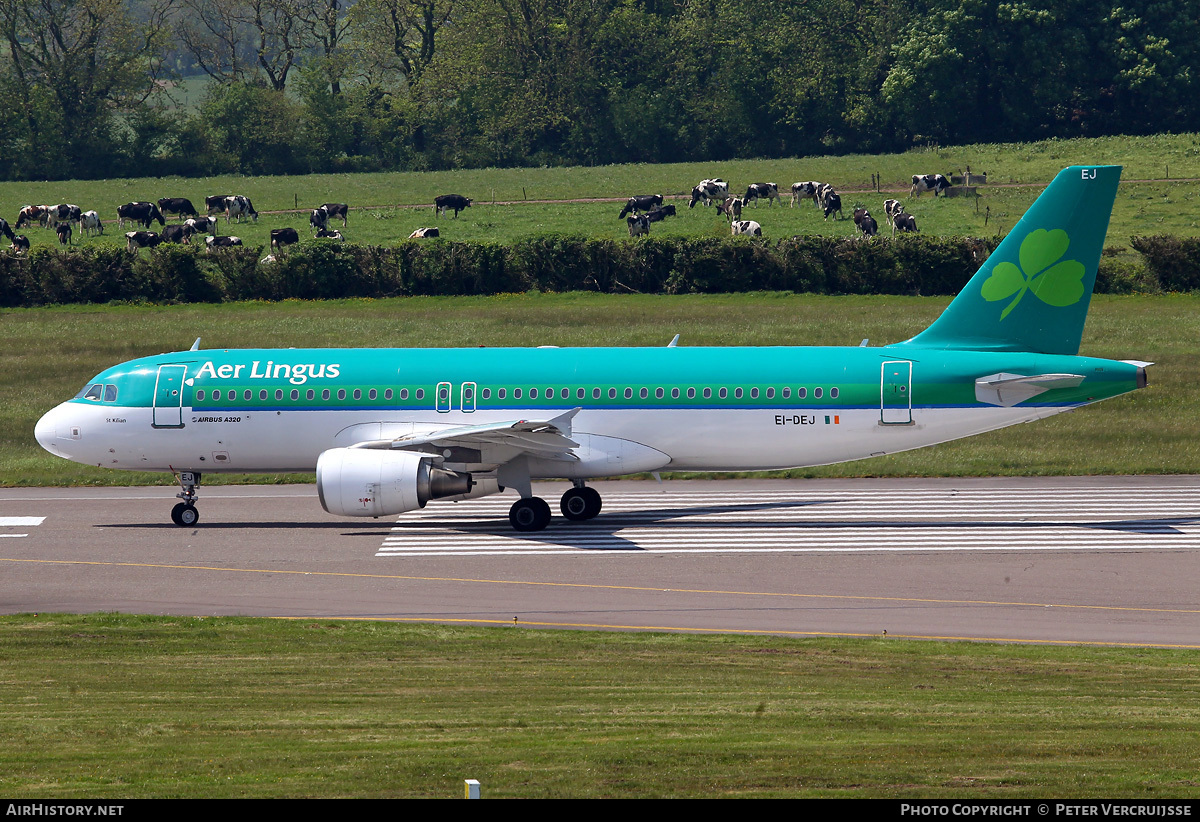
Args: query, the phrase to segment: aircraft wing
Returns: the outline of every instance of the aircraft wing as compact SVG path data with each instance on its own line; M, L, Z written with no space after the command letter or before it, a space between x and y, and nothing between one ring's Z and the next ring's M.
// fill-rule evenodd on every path
M1011 407L1051 389L1078 387L1084 379L1083 375L1067 374L1047 374L1027 376L1009 373L999 373L979 378L976 382L976 397L978 401L1000 406Z
M548 459L577 459L571 451L579 445L571 439L571 420L582 408L576 408L548 420L519 420L450 427L441 429L404 435L388 440L375 440L357 443L353 448L396 449L426 451L450 449L469 449L490 454L490 458L482 458L482 462L505 462L522 455Z

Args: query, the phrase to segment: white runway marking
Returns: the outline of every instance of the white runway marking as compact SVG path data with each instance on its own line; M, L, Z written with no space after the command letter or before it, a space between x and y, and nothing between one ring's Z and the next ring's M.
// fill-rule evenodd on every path
M1014 490L853 490L817 493L757 491L741 493L615 493L605 495L603 512L594 521L570 523L559 515L557 499L546 498L555 515L546 531L523 535L512 530L506 515L516 496L508 494L460 503L431 503L426 509L401 515L376 556L463 556L509 554L566 554L810 552L997 550L1107 550L1157 548L1200 548L1200 488L1179 487L1137 489L1049 488L1032 495Z
M16 516L0 516L0 527L27 527L40 525L45 519L45 517L37 516L24 517ZM16 538L27 537L28 533L0 533L0 538Z

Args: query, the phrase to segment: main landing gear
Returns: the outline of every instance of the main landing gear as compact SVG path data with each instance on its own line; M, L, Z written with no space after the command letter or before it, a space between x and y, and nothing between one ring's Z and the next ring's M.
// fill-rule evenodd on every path
M509 514L510 523L515 530L523 532L533 532L545 529L551 520L551 508L542 498L530 496L516 501L511 508ZM560 501L560 510L568 520L581 521L592 519L599 514L602 506L602 499L599 493L593 488L577 483L574 487L565 492Z
M195 506L198 496L195 490L200 482L201 476L200 472L181 472L177 477L183 492L176 495L182 502L176 504L171 511L171 519L177 525L185 527L195 525L199 519L199 513Z

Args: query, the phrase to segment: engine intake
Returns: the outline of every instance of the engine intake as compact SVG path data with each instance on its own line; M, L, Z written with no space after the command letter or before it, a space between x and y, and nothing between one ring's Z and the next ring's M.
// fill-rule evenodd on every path
M335 448L323 452L319 457L316 470L318 494L323 508L329 513L343 516L374 517L396 514L424 507L429 500L470 495L476 484L471 474L454 472L433 466L431 457L411 452L367 449Z

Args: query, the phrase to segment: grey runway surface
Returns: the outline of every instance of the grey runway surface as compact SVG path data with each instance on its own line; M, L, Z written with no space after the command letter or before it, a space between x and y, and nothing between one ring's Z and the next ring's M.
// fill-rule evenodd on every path
M404 620L558 628L865 636L1200 648L1200 476L1009 479L692 481L595 483L605 499L600 518L572 524L556 516L547 531L517 535L506 522L512 493L463 503L432 503L424 510L377 520L343 520L324 513L311 486L201 487L199 526L183 529L169 522L174 488L0 489L0 613L56 611ZM565 482L534 486L555 510Z

